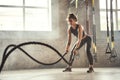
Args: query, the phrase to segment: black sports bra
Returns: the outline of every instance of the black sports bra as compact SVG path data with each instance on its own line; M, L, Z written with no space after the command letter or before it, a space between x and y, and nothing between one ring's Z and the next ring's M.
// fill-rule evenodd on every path
M72 29L74 28L70 27L71 34L72 32L74 36L75 35L77 38L78 36L78 31L79 25L77 23L76 29ZM83 31L83 38L85 35L85 31Z

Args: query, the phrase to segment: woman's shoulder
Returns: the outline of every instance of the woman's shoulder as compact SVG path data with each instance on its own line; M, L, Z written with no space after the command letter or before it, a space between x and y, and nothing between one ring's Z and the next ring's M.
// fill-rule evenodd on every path
M84 25L78 24L77 23L78 28L84 29L83 26Z
M81 26L83 25L79 23L79 24L76 25Z
M71 29L71 26L68 26L68 30Z
M71 31L71 26L68 26L68 27L67 31Z

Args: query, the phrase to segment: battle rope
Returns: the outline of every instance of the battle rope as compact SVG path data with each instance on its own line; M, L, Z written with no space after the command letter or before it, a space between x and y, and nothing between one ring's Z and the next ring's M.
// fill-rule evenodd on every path
M40 42L26 42L24 43L20 43L22 44L16 45L12 44L7 46L4 51L1 64L0 68L0 72L1 72L6 61L9 56L14 50L19 49L20 50L24 53L30 58L34 61L40 64L45 65L53 65L61 61L63 59L69 66L69 62L63 57L68 53L66 53L62 55L61 56L60 52L53 47L47 44ZM56 61L52 63L44 63L37 60L31 56L23 49L20 47L27 45L32 45L30 44L38 45L42 45L51 49L57 53L60 57L61 58ZM11 49L9 51L8 50L10 47ZM13 48L11 48L11 47L12 47Z

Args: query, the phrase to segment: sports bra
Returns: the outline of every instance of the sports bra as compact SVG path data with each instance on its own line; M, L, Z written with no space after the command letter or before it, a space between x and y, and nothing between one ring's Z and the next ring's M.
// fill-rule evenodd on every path
M78 37L78 31L79 25L77 23L76 28L77 29L72 29L74 28L70 27L71 34L72 32L74 36ZM83 29L83 38L85 35L85 31Z

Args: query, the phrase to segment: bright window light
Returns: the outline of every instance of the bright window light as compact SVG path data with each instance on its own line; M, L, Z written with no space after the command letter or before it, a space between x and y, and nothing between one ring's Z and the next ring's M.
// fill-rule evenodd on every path
M101 27L100 27L102 31L106 31L107 29L106 14L106 12L102 11L100 13L100 18L101 20L100 21ZM114 30L118 30L116 28L116 24L115 19L116 21L115 12L113 12L113 20L114 26ZM109 30L111 30L111 25L110 27L111 23L110 25L110 20L109 21L109 25L108 23L109 27ZM108 12L108 18L109 20L110 18L110 12Z
M119 27L118 27L120 31L120 11L118 13L118 25Z
M0 0L0 30L5 31L3 30L8 31L50 31L52 30L51 25L51 0Z
M0 30L23 30L23 23L22 12L22 8L1 8L0 6Z
M25 30L40 30L38 29L42 28L43 32L44 31L48 30L46 31L50 30L49 25L49 20L48 19L49 15L47 13L48 10L46 9L26 9L26 19L25 17L26 22L25 20L26 24L25 27L26 25ZM30 26L32 27L29 27ZM41 26L41 27L40 27L40 26Z
M21 5L22 7L23 3L23 0L0 0L0 5Z
M117 3L120 3L120 0L113 0L113 4L112 2L113 6L113 20L114 26L113 24L114 28L115 31L120 30L120 5ZM107 27L106 14L106 0L100 0L99 0L100 6L100 27L101 31L107 31ZM108 14L109 24L109 28L111 31L110 18L110 0L107 0L108 2Z
M100 4L100 9L106 9L106 0L99 0ZM116 7L116 0L113 0L113 9L117 8ZM110 9L110 1L112 0L107 0L108 2L108 9ZM118 0L118 1L119 1L120 0Z
M46 7L47 9L48 5L48 1L50 0L25 0L25 2L26 4L24 5L29 6L33 6Z

